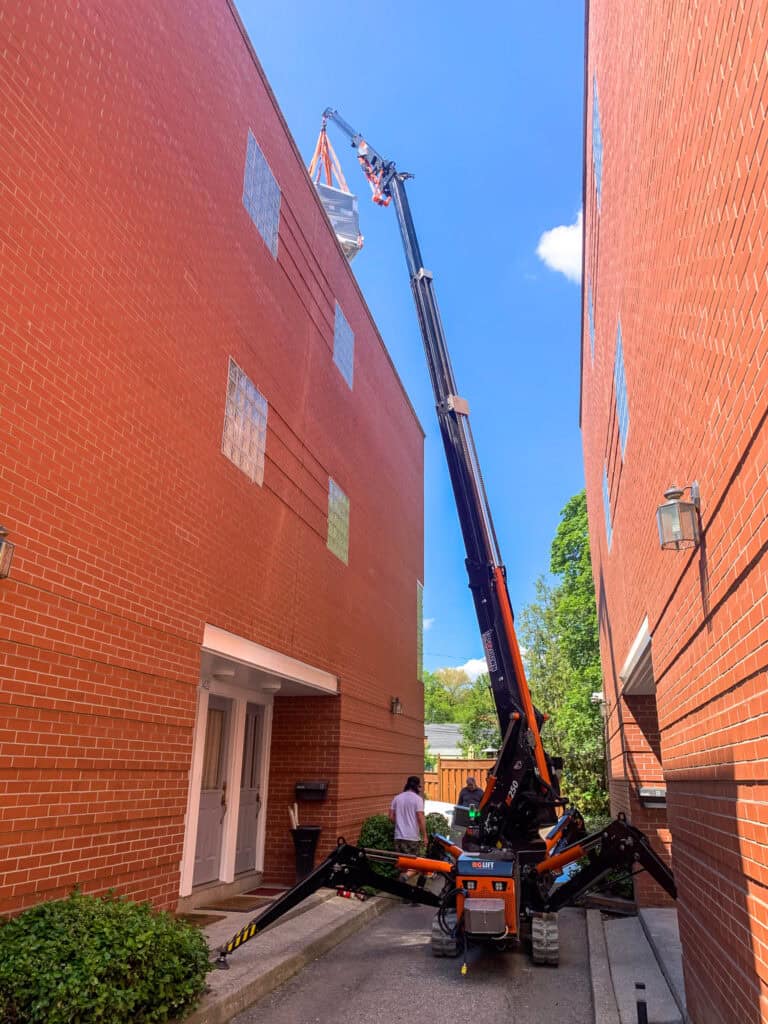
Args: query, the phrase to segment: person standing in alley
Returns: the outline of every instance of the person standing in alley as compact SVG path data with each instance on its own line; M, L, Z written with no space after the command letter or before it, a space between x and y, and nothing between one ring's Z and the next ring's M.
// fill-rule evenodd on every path
M468 807L473 806L478 808L484 791L476 784L476 780L472 775L466 778L466 784L459 794L458 805Z
M418 776L409 776L402 791L393 799L388 816L395 826L394 844L396 852L411 855L418 855L420 839L426 846L427 838L423 798L420 794L421 782ZM399 877L402 882L408 880L414 872L406 872Z

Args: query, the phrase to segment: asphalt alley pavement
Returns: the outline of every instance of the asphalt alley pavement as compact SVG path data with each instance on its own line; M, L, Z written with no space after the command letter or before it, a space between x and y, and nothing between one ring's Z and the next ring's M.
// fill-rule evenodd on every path
M594 1024L585 912L571 908L560 913L560 967L535 967L523 951L500 953L482 945L469 950L467 976L460 975L462 958L446 959L432 957L429 940L433 909L399 905L307 967L275 991L233 1019L235 1024L426 1024L440 1020L475 1021L479 1024L529 1024L534 1021L562 1024Z

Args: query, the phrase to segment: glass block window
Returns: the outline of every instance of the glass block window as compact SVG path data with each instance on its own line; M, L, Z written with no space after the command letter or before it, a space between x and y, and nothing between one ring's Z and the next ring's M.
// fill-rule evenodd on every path
M250 129L248 135L243 191L243 204L273 256L277 258L279 220L281 195L279 186Z
M612 526L610 504L610 497L607 473L607 467L604 466L603 483L603 499L606 529L607 545L610 551L612 542Z
M347 496L333 479L329 477L328 514L328 525L327 546L343 563L348 564L349 539L349 516L350 502Z
M594 362L595 348L595 333L594 310L593 295L591 281L588 284L588 318L590 345L591 356L592 362Z
M354 340L354 334L338 303L336 303L334 329L334 350L333 355L334 361L351 389L353 384Z
M416 596L417 600L417 679L423 682L423 631L424 627L423 618L423 584L417 581L417 592Z
M268 406L266 399L236 363L230 357L222 446L222 452L256 484L263 484Z
M603 161L603 144L600 120L598 95L596 74L593 79L592 139L593 163L595 176L598 211L600 210L601 202L601 196Z
M617 332L616 355L614 373L614 379L616 398L617 416L621 447L622 459L624 459L630 422L628 404L627 388L623 352L621 328L619 321Z

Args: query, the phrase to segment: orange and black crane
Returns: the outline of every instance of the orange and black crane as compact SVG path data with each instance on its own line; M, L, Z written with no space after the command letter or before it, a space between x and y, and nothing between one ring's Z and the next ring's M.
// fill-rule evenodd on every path
M348 136L371 187L374 203L395 207L432 386L439 425L466 552L465 561L502 738L495 765L491 771L476 816L467 814L461 848L442 837L434 837L426 857L420 858L358 848L340 840L336 850L306 878L256 918L221 949L219 962L317 888L327 886L353 891L368 886L436 907L431 944L435 955L457 955L468 941L481 940L503 945L525 943L538 963L558 962L557 911L597 885L610 870L646 869L673 898L676 894L672 873L651 847L647 837L621 816L599 832L587 835L582 816L559 791L561 759L549 756L540 737L545 718L533 705L518 643L502 560L470 426L468 401L460 395L454 376L435 293L433 275L424 266L405 187L410 176L383 157L333 109L324 111L321 136L331 120ZM414 887L374 872L371 864L390 861L401 871L419 871L421 882ZM563 882L563 869L580 862Z

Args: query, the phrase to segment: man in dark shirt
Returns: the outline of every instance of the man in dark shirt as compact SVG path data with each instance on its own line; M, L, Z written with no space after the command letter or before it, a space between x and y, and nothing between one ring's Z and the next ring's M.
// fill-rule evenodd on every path
M462 806L468 807L471 806L478 807L483 794L482 789L477 785L474 777L470 776L466 780L466 785L460 792L457 803Z

